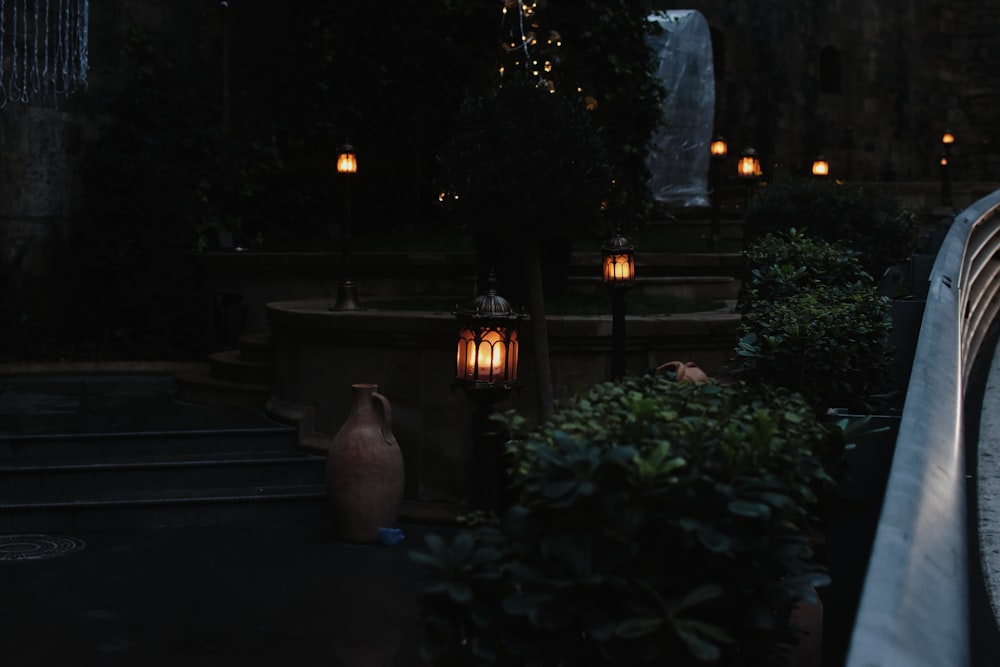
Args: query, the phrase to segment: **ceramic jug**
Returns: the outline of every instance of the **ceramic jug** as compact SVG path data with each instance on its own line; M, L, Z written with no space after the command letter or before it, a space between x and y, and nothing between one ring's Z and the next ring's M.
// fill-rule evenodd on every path
M337 433L327 453L326 470L327 494L332 507L337 534L342 541L354 543L373 543L378 541L378 529L395 526L404 490L404 466L401 451L391 430L391 406L386 397L379 393L377 384L353 384L352 389L352 406L348 417Z

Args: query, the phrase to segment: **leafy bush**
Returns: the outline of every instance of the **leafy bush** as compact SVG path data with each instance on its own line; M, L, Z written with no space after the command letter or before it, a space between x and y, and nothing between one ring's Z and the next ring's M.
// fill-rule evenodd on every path
M803 229L820 240L842 243L860 252L863 269L878 279L889 267L907 258L914 248L916 240L916 217L914 211L903 206L897 199L868 190L862 186L810 179L787 177L775 181L759 191L747 207L744 238L752 242L769 233L795 228Z
M888 382L892 356L888 338L892 326L887 299L876 295L872 287L851 289L821 286L814 287L778 300L760 299L752 302L743 316L735 373L753 383L765 383L803 393L819 412L831 407L863 408L868 400L883 390Z
M831 407L861 407L888 384L892 353L888 340L892 325L887 299L876 295L872 277L862 269L859 252L841 245L818 240L796 229L766 235L745 250L745 278L739 306L743 316L733 373L751 383L781 386L806 395L819 412Z
M426 625L425 655L434 665L691 665L707 663L771 666L783 642L795 641L788 615L795 604L826 583L826 577L812 561L807 533L816 492L827 480L820 458L832 437L800 397L786 390L678 382L648 375L600 385L561 408L546 426L509 442L512 488L518 499L499 520L475 523L448 541L432 535L414 558L430 569L430 581L422 601ZM507 417L515 431L524 427L523 419Z
M846 287L853 285L873 285L873 277L862 269L860 253L842 244L821 241L793 228L784 232L769 234L748 247L744 253L745 267L741 302L771 300L789 296L807 288L820 285Z

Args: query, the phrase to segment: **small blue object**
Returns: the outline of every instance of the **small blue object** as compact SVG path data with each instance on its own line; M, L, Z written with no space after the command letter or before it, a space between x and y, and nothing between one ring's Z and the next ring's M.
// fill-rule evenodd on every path
M405 535L402 530L395 528L387 528L381 527L377 529L380 542L385 545L389 546L393 546L399 543L405 539Z

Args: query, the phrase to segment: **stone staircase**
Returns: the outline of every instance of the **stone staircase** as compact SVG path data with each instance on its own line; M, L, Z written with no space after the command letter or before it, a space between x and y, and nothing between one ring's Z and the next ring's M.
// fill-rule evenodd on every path
M94 433L41 433L0 436L0 532L41 532L171 526L203 526L260 522L322 521L326 516L324 458L298 451L296 430L279 425L261 427Z
M209 355L207 364L203 369L176 374L178 399L194 403L229 407L262 408L270 396L273 377L273 358L269 334L265 332L241 335L238 340L238 349L219 351Z

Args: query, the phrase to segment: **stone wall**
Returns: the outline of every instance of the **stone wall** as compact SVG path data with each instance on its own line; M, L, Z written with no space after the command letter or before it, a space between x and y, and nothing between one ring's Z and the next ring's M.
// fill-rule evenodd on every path
M997 142L996 105L1000 71L1000 18L993 3L980 0L957 3L893 0L848 0L803 3L786 0L762 3L735 3L725 0L689 0L663 3L665 9L695 8L706 16L724 58L716 65L717 87L716 127L738 150L749 143L761 153L771 174L777 168L803 172L820 152L830 160L834 176L856 180L935 181L939 176L940 137L947 128L958 137L951 156L954 180L994 180L1000 175ZM835 86L822 76L821 53L826 46L839 62L840 76Z

